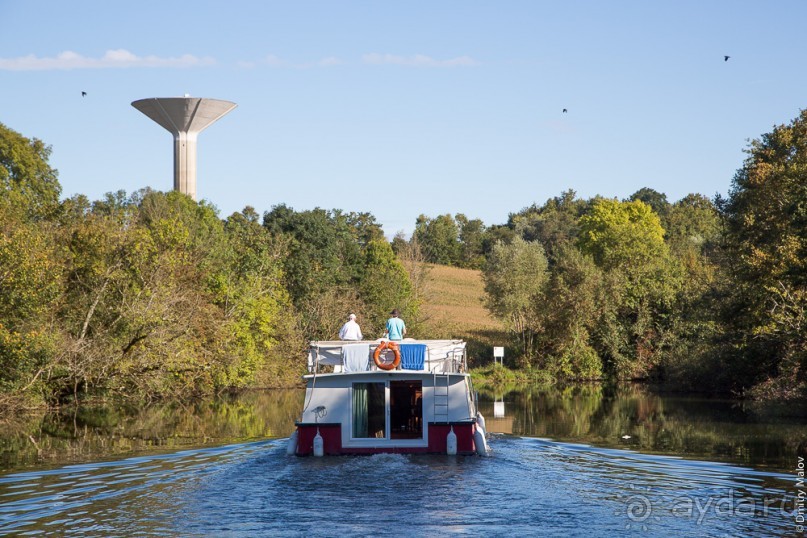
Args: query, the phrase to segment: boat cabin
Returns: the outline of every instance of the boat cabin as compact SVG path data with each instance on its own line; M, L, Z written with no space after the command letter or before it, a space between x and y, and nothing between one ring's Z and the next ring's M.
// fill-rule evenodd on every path
M422 340L406 339L391 345L387 340L350 342L342 341L316 341L310 343L304 405L300 420L296 424L296 434L290 441L289 451L299 455L371 454L384 452L405 453L457 453L462 454L487 453L483 421L477 410L477 404L467 367L466 344L460 340Z

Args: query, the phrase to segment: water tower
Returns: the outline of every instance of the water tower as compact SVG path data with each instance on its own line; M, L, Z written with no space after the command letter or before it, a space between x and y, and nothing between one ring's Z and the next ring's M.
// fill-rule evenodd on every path
M171 132L174 138L174 189L188 195L196 201L196 152L198 134L210 125L234 109L238 105L228 101L205 98L193 98L186 95L185 97L165 98L150 98L133 101L131 105Z

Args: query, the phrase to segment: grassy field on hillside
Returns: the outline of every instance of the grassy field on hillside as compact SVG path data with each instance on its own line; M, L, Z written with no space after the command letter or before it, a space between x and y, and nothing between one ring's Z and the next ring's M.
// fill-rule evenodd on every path
M430 338L460 338L468 341L469 360L472 366L482 365L492 361L492 346L508 346L509 341L501 322L491 316L483 304L485 294L481 271L437 265L429 265L428 276L426 280L425 299L422 309L425 322L425 329Z

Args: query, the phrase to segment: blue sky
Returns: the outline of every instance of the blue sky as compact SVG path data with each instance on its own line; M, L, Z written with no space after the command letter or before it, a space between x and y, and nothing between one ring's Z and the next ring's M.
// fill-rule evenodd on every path
M807 105L807 42L803 38L807 1L434 1L141 2L0 0L0 122L30 138L37 137L53 147L51 164L58 169L64 197L81 192L96 200L109 191L172 188L172 136L129 104L139 98L189 95L235 101L239 107L199 135L198 195L218 207L223 218L249 204L261 213L282 202L298 210L317 207L372 212L390 237L400 230L410 233L419 214L463 213L492 225L506 222L508 214L572 188L585 199L596 194L623 199L642 187L653 187L675 201L691 192L726 194L749 141L792 119Z

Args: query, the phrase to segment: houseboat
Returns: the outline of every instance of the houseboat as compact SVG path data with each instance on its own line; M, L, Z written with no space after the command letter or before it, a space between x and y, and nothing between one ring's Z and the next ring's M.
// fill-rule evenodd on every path
M296 422L296 430L289 439L288 453L303 456L392 453L478 454L488 455L483 416L478 412L477 400L467 369L466 342L459 340L420 340L408 339L398 342L382 341L315 341L310 343L304 405L300 420Z

